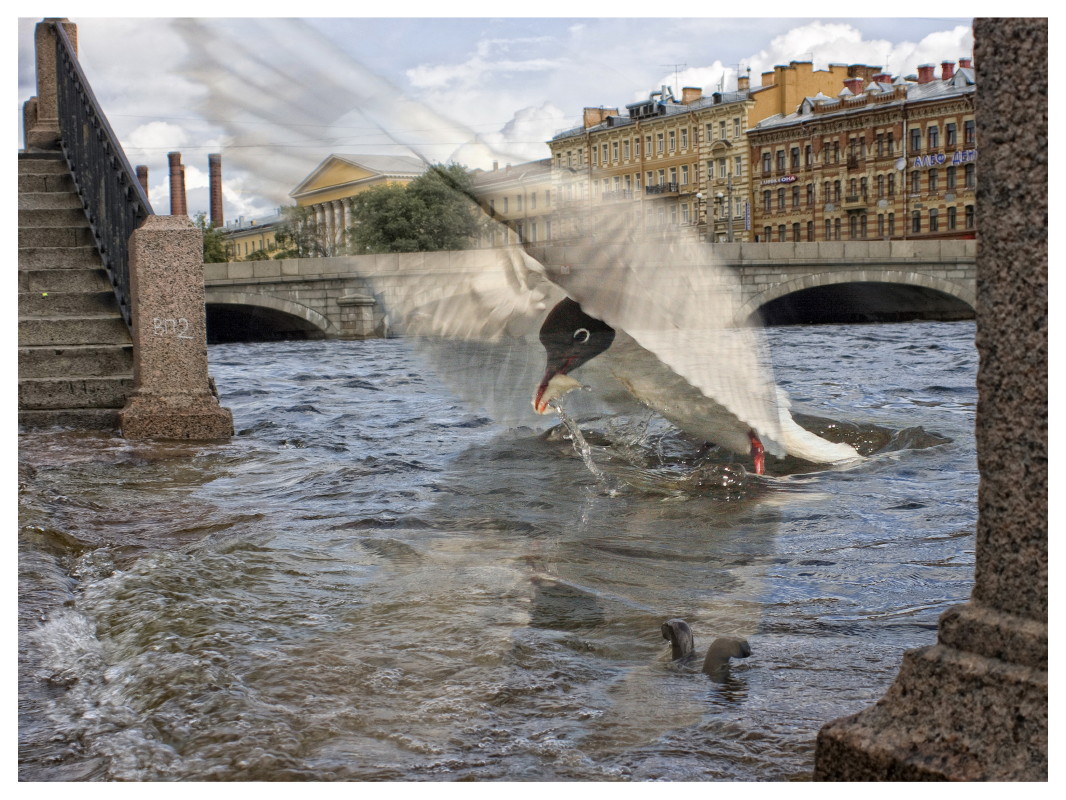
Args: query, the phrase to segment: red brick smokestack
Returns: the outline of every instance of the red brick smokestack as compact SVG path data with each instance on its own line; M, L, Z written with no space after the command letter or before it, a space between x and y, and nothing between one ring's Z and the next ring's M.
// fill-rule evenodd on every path
M845 87L855 96L862 94L863 80L861 77L851 77L843 81Z
M181 154L177 152L168 153L170 186L170 212L172 216L187 216L185 185L183 167L181 163Z
M222 190L221 154L208 154L209 168L210 212L210 222L215 227L221 228L224 224Z
M955 62L949 61L942 62L942 69L941 80L948 81L953 77L954 73Z
M927 64L918 66L918 84L926 84L931 82L935 79L934 74L935 66L931 64Z
M136 167L136 173L138 181L147 197L148 194L148 166L140 165Z

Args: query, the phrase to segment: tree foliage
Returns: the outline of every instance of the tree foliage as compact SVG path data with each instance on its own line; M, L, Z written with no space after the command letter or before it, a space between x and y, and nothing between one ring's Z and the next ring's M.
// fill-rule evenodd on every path
M456 164L434 166L407 185L386 184L356 195L350 203L354 225L348 230L352 253L410 252L465 249L482 226L483 214L473 199L471 179L466 169Z
M290 206L280 210L285 219L275 234L276 251L273 255L274 259L325 257L343 254L343 246L331 241L325 226L317 220L314 209L310 207Z
M203 262L208 263L215 263L227 261L225 241L221 231L207 221L207 216L205 212L199 212L195 218L195 224L201 230L203 239Z

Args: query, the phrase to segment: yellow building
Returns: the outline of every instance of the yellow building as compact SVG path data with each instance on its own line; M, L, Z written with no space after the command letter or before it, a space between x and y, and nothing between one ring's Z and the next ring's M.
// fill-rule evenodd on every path
M549 142L557 210L553 229L558 239L580 234L578 209L599 208L597 213L628 214L634 226L652 230L676 227L690 235L717 240L750 241L751 166L746 132L764 116L794 111L808 94L833 90L852 70L869 68L832 65L829 70L814 70L810 62L794 62L762 74L763 86L749 88L749 78L741 76L735 92L717 92L705 97L701 88L685 87L678 99L666 85L643 101L626 106L625 116L615 108L585 108L582 126L560 133Z
M284 217L279 214L275 214L246 221L243 217L226 225L219 229L225 242L227 260L241 260L257 254L273 252L277 248L276 235L277 230L284 221Z
M369 189L388 184L408 184L426 170L426 164L419 158L412 156L352 155L333 154L320 163L290 194L298 208L309 208L327 256L342 253L346 244L346 232L351 223L349 199Z

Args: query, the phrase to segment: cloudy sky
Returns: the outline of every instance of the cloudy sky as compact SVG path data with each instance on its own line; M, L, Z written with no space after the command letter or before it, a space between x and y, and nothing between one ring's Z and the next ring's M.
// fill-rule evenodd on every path
M480 167L548 157L545 141L557 132L580 123L583 106L623 107L663 85L735 89L738 69L758 85L760 73L793 60L812 60L818 69L832 62L878 64L894 74L913 74L918 65L969 56L973 47L970 18L601 18L591 5L587 17L332 18L325 15L309 20L196 18L183 20L69 15L78 24L80 61L131 163L149 166L150 198L157 213L169 213L166 153L180 150L185 163L189 213L208 210L207 154L223 153L225 219L262 216L291 201L287 195L328 153L413 153L432 161L452 159ZM19 143L22 147L21 105L33 93L33 29L40 16L19 19ZM200 13L195 4L184 4L183 13ZM469 11L492 15L492 5ZM406 13L401 1L389 13ZM107 8L95 4L93 14L107 13ZM320 15L319 3L307 8Z

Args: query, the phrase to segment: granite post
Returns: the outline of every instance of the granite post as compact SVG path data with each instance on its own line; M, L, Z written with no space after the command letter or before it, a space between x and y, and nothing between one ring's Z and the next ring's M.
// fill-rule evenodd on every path
M227 438L233 434L232 414L218 403L208 373L205 300L203 279L202 232L185 216L150 216L130 237L130 279L135 389L119 418L122 435L128 438L210 440Z
M975 68L981 71L976 111L979 146L976 341L980 357L976 435L980 476L974 586L969 603L947 609L939 620L938 644L906 652L897 680L875 706L825 725L817 737L815 780L939 780L1048 781L1048 609L1047 354L1048 95L1046 82L1032 80L1031 63L1048 63L1047 19L975 19Z
M59 130L57 88L56 40L55 23L61 23L77 54L77 26L64 18L46 18L35 26L36 87L38 93L24 104L24 136L26 149L55 150L59 148Z

